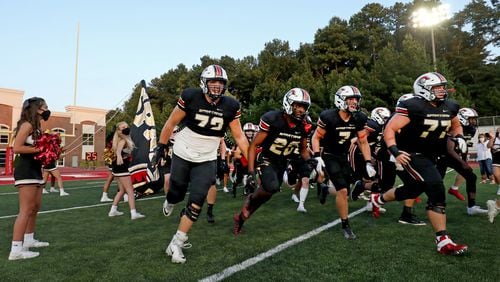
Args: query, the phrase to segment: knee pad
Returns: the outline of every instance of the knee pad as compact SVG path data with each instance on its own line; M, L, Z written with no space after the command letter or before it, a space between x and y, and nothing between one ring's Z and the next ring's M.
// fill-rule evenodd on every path
M431 203L428 203L427 207L426 205L426 210L430 210L439 214L445 214L445 204L443 203L439 203L435 205Z
M188 203L186 207L181 211L181 216L184 215L186 215L191 221L196 222L198 219L199 215L201 212L201 208L196 208L191 204L193 203Z

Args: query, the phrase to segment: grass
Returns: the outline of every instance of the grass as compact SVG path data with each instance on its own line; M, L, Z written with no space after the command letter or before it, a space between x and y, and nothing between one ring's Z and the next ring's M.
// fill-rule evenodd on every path
M188 261L183 265L172 264L163 251L177 228L178 216L164 217L161 212L163 196L157 195L138 201L137 210L146 215L145 219L130 221L127 204L121 202L119 209L125 212L125 216L108 218L109 204L99 203L103 181L66 181L65 186L71 196L59 197L56 193L43 196L42 210L47 211L82 206L86 208L39 214L36 237L51 243L50 247L39 249L41 257L23 261L7 261L15 217L7 217L17 213L17 195L13 186L0 186L0 273L3 281L195 281L209 276L271 249L281 244L335 220L337 215L332 197L323 206L316 199L316 190L311 190L306 205L308 214L300 214L295 211L296 206L290 199L290 189L285 189L261 207L245 225L243 234L235 238L232 234L232 215L241 208L243 197L232 198L229 194L219 193L215 208L216 224L208 224L204 212L189 234L193 248L184 251ZM339 225L335 226L227 278L227 281L451 281L496 281L500 274L498 259L500 229L498 223L490 224L485 216L466 216L466 204L449 195L447 199L448 229L455 241L468 244L471 252L461 257L440 256L435 250L434 233L429 225L421 227L403 225L396 223L402 208L400 202L386 205L388 212L376 221L368 212L349 219L358 239L354 241L343 240ZM484 208L486 200L495 198L496 186L478 183L477 203ZM364 207L364 201L350 202L350 212ZM416 206L417 215L425 220L424 202ZM174 215L180 212L185 203L175 206ZM454 171L445 180L448 187Z

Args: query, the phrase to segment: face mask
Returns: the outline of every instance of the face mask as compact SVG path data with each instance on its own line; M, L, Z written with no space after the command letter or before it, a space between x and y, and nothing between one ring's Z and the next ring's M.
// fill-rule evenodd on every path
M484 138L482 136L480 139L479 137L479 142L482 142L480 143L484 142Z
M49 110L45 110L47 111L44 111L40 114L43 120L46 121L48 120L51 114L51 111Z
M129 135L130 133L130 128L126 128L122 130L122 134L125 135Z

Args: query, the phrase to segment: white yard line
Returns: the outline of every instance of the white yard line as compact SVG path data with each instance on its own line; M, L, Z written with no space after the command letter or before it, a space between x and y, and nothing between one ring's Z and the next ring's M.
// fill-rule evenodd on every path
M340 219L337 219L327 224L317 228L302 235L279 245L267 251L256 256L246 260L238 264L231 266L216 274L207 277L200 280L199 281L205 282L220 281L240 271L242 271L256 264L261 261L270 257L284 250L310 238L340 223ZM366 206L358 210L349 214L349 219L357 215L366 211Z

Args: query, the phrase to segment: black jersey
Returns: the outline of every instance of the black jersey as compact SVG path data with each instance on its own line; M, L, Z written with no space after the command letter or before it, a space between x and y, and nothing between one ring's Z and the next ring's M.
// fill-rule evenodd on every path
M263 157L280 161L292 158L295 155L300 154L300 145L303 138L307 138L308 133L303 123L298 122L289 124L284 116L284 112L277 110L265 113L261 118L259 125L260 129L268 134L267 136L261 144Z
M339 109L331 109L322 111L318 120L317 126L324 129L326 132L324 137L321 141L320 145L324 148L324 152L339 156L346 155L348 153L352 138L357 137L357 132L363 130L367 120L367 116L362 112L357 112L350 116L348 121L344 121L339 114Z
M381 125L376 121L372 119L368 119L367 124L366 122L365 128L369 133L367 140L369 144L372 154L372 155L376 155L377 153L380 149L382 145L383 141L383 126Z
M228 96L223 96L214 104L209 103L206 99L201 89L197 88L184 90L178 100L177 104L180 109L186 112L186 116L183 121L185 125L194 132L202 135L223 137L230 123L235 119L241 118L240 103L233 98Z
M417 96L401 102L396 109L396 114L406 116L410 119L410 123L405 126L401 131L398 137L398 147L402 150L411 153L421 153L426 155L433 156L444 153L446 149L446 139L447 133L451 125L451 120L458 114L459 106L455 101L448 100L438 103L436 106Z
M462 126L463 130L463 135L467 143L468 148L469 147L473 147L473 143L472 139L475 135L477 130L477 127L468 125L470 126Z

